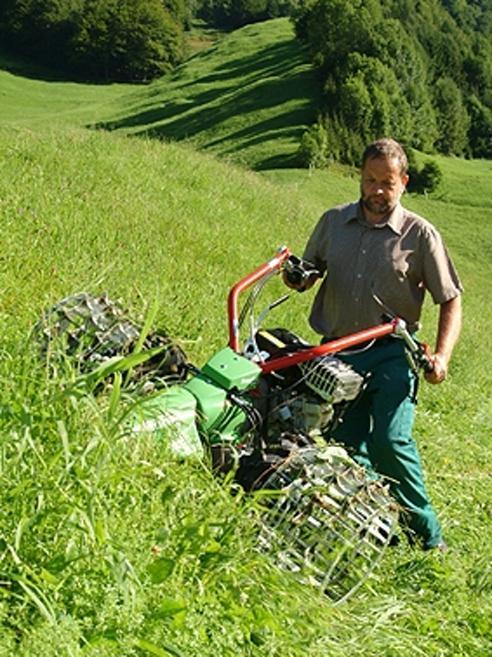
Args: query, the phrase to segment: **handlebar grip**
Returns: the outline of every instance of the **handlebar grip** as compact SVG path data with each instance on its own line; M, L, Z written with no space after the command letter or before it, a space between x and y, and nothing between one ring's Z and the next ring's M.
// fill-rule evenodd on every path
M426 374L433 372L435 367L434 361L429 345L416 339L408 330L404 321L398 318L393 320L396 335L402 338L406 344L408 357L414 369L423 369Z
M288 259L285 261L283 269L285 278L288 283L298 289L298 291L303 291L312 275L321 276L321 273L315 268L313 264L303 259L293 255L290 255Z
M304 282L305 278L302 271L295 269L289 270L285 268L285 277L289 283L295 286L302 285Z
M424 343L420 343L419 348L419 366L423 369L425 373L433 373L435 366L434 361L432 357L430 348L428 344Z

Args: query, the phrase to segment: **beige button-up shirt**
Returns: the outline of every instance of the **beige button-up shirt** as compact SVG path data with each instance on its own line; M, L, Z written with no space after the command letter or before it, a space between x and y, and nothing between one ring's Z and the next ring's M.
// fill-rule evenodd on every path
M374 298L374 294L390 309L408 322L411 328L417 328L426 289L438 305L457 297L463 288L438 231L425 219L397 205L384 223L374 225L365 221L359 201L331 209L322 216L309 240L303 257L313 263L325 274L314 301L310 317L310 324L315 331L328 337L340 337L381 323L384 310Z

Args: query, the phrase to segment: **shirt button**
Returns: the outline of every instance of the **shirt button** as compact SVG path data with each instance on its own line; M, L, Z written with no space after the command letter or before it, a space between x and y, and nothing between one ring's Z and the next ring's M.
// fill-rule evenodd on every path
M358 275L357 273L357 279L361 279L362 277L363 276L359 273Z
M357 297L355 297L354 300L355 302L359 302L359 298Z
M364 255L366 254L366 249L362 249L361 253Z

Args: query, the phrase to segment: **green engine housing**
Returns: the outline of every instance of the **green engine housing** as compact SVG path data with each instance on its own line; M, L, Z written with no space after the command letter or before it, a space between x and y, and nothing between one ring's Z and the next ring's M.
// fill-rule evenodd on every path
M132 423L134 432L150 431L160 438L169 440L171 450L180 457L203 456L203 449L200 438L211 444L228 442L234 444L243 443L248 425L248 419L244 404L239 404L230 399L233 393L248 390L256 385L261 373L261 367L226 347L211 358L200 372L183 385L171 387L139 405Z
M199 374L185 384L184 388L193 394L197 401L198 416L197 420L200 433L206 437L207 441L211 444L222 442L239 443L244 437L244 431L247 421L247 415L243 407L233 401L228 397L232 391L243 391L255 386L261 373L260 367L227 347L214 355L207 363Z

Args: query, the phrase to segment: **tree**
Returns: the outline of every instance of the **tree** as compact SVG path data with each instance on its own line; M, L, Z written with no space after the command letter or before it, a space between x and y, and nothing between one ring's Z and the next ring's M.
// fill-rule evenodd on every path
M66 59L67 48L76 29L76 18L83 10L85 0L5 0L0 16L2 33L6 44L26 55L34 56L42 61L55 64Z
M299 163L303 166L311 168L321 168L327 165L329 160L329 146L328 135L326 129L322 123L319 122L307 129L302 136L298 152Z
M461 155L465 152L468 141L468 130L470 126L470 120L464 104L462 94L458 86L454 80L448 77L440 79L436 82L434 90L434 106L436 110L439 137L436 144L441 153Z
M236 28L251 23L260 21L279 16L289 15L298 5L298 0L202 0L199 4L198 13L206 20L220 27L231 28Z
M318 0L313 3L309 2L305 3L295 15L296 34L307 43L315 63L325 75L333 76L339 79L344 77L345 71L345 66L348 56L355 51L365 54L370 54L370 45L372 41L371 32L382 16L379 3L374 0Z
M5 0L6 4L0 14L2 32L7 41L21 53L33 56L45 63L59 65L63 62L64 70L80 74L87 78L111 80L146 80L166 72L183 58L183 24L187 11L185 0Z
M471 96L468 101L467 107L470 118L470 125L468 133L469 144L472 152L475 157L486 158L492 158L492 110L487 107L475 96Z
M445 153L462 154L481 154L488 152L489 118L492 107L492 8L490 1L482 2L419 0L417 8L410 0L301 0L293 16L296 34L308 47L313 62L319 71L324 92L322 110L326 121L336 117L360 138L388 135L404 139L409 145L430 153L436 148ZM474 96L478 103L465 101ZM469 110L473 115L473 122L470 126Z
M431 193L435 191L441 183L443 176L441 169L435 160L429 160L425 162L423 166L419 166L413 149L406 147L406 151L408 159L408 165L409 181L407 187L408 192L421 193Z
M420 186L423 192L427 193L431 193L437 189L441 183L443 175L441 169L435 161L432 160L425 163L420 172L419 179L420 177Z
M183 53L183 37L181 25L163 5L160 0L86 0L83 15L79 17L77 31L72 40L72 53L69 60L74 69L87 71L91 77L118 80L145 80L163 74L180 61Z

